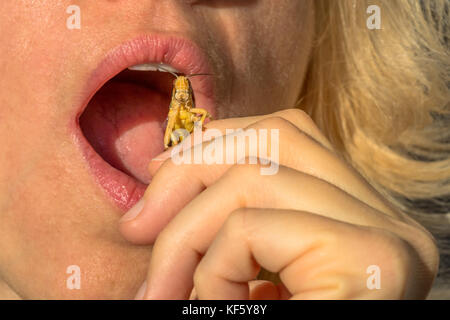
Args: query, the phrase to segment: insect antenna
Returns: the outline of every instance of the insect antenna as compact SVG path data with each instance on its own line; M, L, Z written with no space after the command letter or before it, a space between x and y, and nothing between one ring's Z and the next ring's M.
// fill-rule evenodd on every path
M197 76L215 76L212 74L204 74L200 73L198 74L194 74L188 75L185 77L189 78Z
M175 73L169 70L162 66L158 66L158 68L163 70L171 74L177 78L178 78L178 75Z

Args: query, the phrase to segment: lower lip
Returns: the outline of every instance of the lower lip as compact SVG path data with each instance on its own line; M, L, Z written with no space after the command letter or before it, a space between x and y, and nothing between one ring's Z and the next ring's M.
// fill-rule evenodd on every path
M89 164L90 170L96 178L97 182L101 185L108 195L119 208L124 212L128 211L143 195L147 186L136 179L113 167L102 158L92 147L83 134L77 121L77 127L75 130L75 138L76 142L82 149L84 158Z
M69 125L76 144L81 148L83 156L89 165L90 171L107 194L124 214L143 196L147 186L136 179L113 167L102 158L92 147L83 134L79 124L79 117L93 96L105 83L127 67L152 61L160 61L181 70L181 65L195 60L199 65L196 69L187 70L188 73L210 73L206 61L201 52L187 41L152 37L141 37L115 50L99 66L89 81L85 91L91 95L78 103L84 107L76 113L72 119L77 119ZM214 116L215 112L213 100L212 85L202 83L201 94L206 97L203 107ZM138 52L128 53L126 57L121 57L126 51L122 48L141 48ZM147 48L149 43L157 44L157 49ZM145 47L147 51L156 51L142 54L143 49L141 47ZM162 61L162 57L168 57L169 61ZM171 41L173 45L165 45Z

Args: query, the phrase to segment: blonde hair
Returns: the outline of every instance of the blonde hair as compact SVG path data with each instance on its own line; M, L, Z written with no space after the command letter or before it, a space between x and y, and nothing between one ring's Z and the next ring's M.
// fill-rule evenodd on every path
M442 224L433 230L433 217L442 219L449 211L450 191L450 72L448 40L449 34L449 2L445 0L379 0L375 2L381 9L381 30L371 30L367 27L368 7L374 2L366 0L315 0L316 24L316 41L299 106L308 112L342 155L379 191L387 197L399 208L413 215L436 234ZM449 234L448 219L444 225L444 231ZM450 252L441 246L441 254Z

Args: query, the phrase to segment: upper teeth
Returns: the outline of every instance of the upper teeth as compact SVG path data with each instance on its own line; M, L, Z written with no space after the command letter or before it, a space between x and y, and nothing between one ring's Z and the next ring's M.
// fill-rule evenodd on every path
M142 64L133 66L128 68L129 70L144 71L152 71L169 72L178 73L180 72L176 69L168 65L161 63L148 63L146 64Z

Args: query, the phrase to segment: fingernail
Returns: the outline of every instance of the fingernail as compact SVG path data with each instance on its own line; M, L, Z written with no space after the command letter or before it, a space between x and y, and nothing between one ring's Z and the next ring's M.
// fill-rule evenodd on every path
M120 220L120 222L124 222L132 220L138 216L141 212L144 206L144 202L143 198L137 202Z
M145 293L146 293L147 283L145 280L143 284L142 284L135 297L135 300L143 300Z

